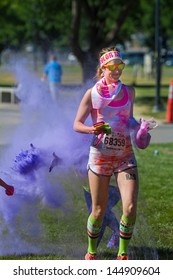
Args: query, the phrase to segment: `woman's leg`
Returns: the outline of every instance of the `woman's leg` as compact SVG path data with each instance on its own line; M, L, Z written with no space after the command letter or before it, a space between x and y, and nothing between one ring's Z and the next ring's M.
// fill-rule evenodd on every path
M124 254L126 255L128 246L133 233L134 224L135 224L137 206L138 188L138 173L137 168L132 168L125 171L121 172L117 175L117 180L121 195L122 201L123 214L120 221L120 243L119 247L118 256L120 256Z
M89 178L89 182L91 194L92 202L92 211L89 217L88 218L87 226L88 238L88 252L91 254L96 254L97 248L97 243L102 224L103 219L107 205L108 193L108 189L109 185L110 177L106 176L98 175L89 170L88 176Z

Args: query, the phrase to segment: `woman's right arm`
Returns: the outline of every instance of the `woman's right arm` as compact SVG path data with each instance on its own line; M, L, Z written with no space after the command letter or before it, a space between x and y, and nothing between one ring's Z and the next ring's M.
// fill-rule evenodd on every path
M91 95L91 89L89 89L85 94L79 106L74 123L74 125L73 127L75 131L81 133L92 134L94 133L96 129L95 130L94 126L87 126L84 124L87 118L91 112L92 108Z

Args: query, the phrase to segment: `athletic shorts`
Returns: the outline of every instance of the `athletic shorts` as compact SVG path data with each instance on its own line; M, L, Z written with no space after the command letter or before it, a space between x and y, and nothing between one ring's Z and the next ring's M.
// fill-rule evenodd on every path
M123 157L112 156L104 154L100 152L95 149L91 148L90 151L88 164L87 168L98 175L111 176L114 174L121 172L134 167L137 167L137 164L135 156L133 152L133 151L128 155L126 155Z

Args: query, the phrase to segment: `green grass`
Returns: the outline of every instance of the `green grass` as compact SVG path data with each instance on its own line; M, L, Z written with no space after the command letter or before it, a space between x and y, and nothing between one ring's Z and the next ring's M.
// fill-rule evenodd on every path
M162 77L160 91L160 96L162 109L158 112L153 111L155 103L156 89L155 85L156 81L155 77L153 76L149 79L145 77L143 73L139 71L138 75L134 79L133 68L128 66L124 70L122 77L122 82L123 82L129 85L134 85L136 90L135 111L134 111L137 116L139 115L145 117L153 117L161 121L165 121L166 115L167 100L169 89L169 85L172 78L173 67L163 67L162 72ZM81 68L79 64L63 64L63 72L62 85L77 85L82 84L82 75ZM16 82L13 76L9 73L1 70L0 75L0 85L8 84L12 85ZM40 77L42 69L39 69L38 74Z
M79 64L65 64L61 66L63 66L63 70L62 83L63 84L67 85L82 84L82 75L81 68ZM0 67L0 85L12 85L16 84L16 81L14 76L9 72L5 71ZM43 69L43 68L40 67L38 70L39 71L35 74L41 77Z
M133 84L137 86L146 86L150 85L150 86L154 87L156 83L156 78L154 73L150 78L146 77L143 72L143 68L140 69L137 74L134 74L133 67L131 66L126 66L123 72L122 79L121 77L122 82L126 83L127 84ZM63 70L62 84L82 84L82 75L81 66L78 64L62 64ZM173 67L169 67L163 66L162 69L162 73L161 86L169 85L171 80L172 80L172 75ZM0 66L0 84L9 84L13 85L15 81L15 79L13 75L6 71L4 71ZM40 77L42 74L43 68L39 66L38 73L37 73Z
M159 259L173 259L173 223L172 219L173 215L172 200L173 195L172 180L173 143L171 144L152 144L145 150L135 152L137 158L139 171L140 185L138 204L138 211L136 227L130 245L130 255L132 259L154 259L154 253L159 255ZM29 226L29 222L25 221L25 228L21 230L19 225L19 236L23 239L28 241L31 245L35 244L39 244L45 248L49 243L57 249L59 253L53 254L47 250L47 253L42 255L36 254L30 254L7 256L1 256L0 259L22 259L26 260L37 259L83 259L83 255L85 254L87 241L86 234L87 209L84 201L82 185L87 183L87 178L82 178L76 177L75 173L71 171L66 178L61 178L63 184L69 196L65 209L51 209L47 207L40 207L40 213L39 215L42 226L42 231L39 237L34 238L28 235L27 229ZM111 230L107 229L103 239L99 247L99 252L101 259L114 259L118 249L107 248L106 245L111 234ZM121 201L114 210L118 220L121 214ZM158 156L154 156L154 151L158 149Z
M142 116L147 119L152 117L163 122L167 121L166 120L167 100L168 93L168 89L166 88L162 88L161 91L160 95L161 103L161 110L157 112L154 111L155 101L155 88L144 88L140 87L142 88L136 88L136 95L134 109L134 115L141 116Z
M149 77L145 76L143 70L143 68L140 68L137 73L138 74L134 74L133 67L131 66L126 66L123 72L122 79L123 82L127 84L133 84L137 86L155 86L156 82L156 74L154 73ZM161 85L162 86L169 85L171 80L172 80L172 73L173 67L170 67L162 66L161 79L160 83Z
M16 82L14 77L11 73L4 71L0 71L0 85L10 85L10 86L15 84Z
M141 151L137 155L139 170L140 178L141 194L145 201L143 212L147 220L153 236L155 241L156 248L158 249L161 259L168 258L173 260L173 223L172 219L173 213L172 201L171 197L173 196L172 181L172 172L173 150L173 143L171 144L164 144L150 145L148 149ZM154 152L157 149L159 153L158 156L154 156ZM170 251L170 255L168 254Z
M66 84L70 85L77 84L81 84L82 82L82 75L81 68L79 64L69 65L70 64L65 64L64 66L63 64L63 69L62 84L63 84L67 85Z

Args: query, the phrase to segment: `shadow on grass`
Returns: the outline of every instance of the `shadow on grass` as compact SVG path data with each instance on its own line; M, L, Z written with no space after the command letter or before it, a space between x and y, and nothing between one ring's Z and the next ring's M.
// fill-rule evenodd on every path
M130 246L129 249L129 253L128 255L130 260L173 260L173 250L167 249L168 248L160 249L145 247L140 247ZM103 252L98 256L103 260L112 260L116 259L116 254L113 252Z
M133 246L129 247L129 253L128 255L130 260L173 260L173 250L172 250L165 248L160 249L145 247L138 247ZM0 260L73 260L74 258L63 256L56 255L52 254L42 255L28 254L24 254L22 255L14 255L0 256ZM116 256L116 252L105 252L107 251L99 253L99 259L102 260L116 260L117 254ZM77 259L81 259L80 257Z
M160 261L161 260L173 260L173 252L172 248L171 250L166 248L162 249L164 248L160 249L158 249L158 253Z
M64 260L68 259L64 256L60 256L51 254L52 255L46 254L48 255L43 255L27 254L24 254L20 255L14 255L0 256L0 260Z

